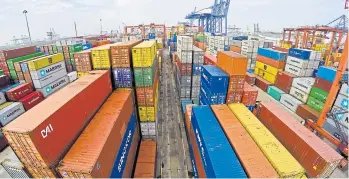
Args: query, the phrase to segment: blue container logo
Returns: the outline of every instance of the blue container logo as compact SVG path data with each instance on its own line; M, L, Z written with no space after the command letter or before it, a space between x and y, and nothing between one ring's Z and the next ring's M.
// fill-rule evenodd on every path
M40 70L40 76L42 77L46 76L46 74L45 70Z

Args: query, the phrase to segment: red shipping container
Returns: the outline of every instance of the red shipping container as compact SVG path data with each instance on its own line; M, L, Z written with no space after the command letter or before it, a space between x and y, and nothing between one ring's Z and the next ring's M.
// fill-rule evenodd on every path
M251 106L256 104L256 102L258 94L258 90L254 87L252 86L247 83L245 83L243 90L243 94L241 102L245 105L247 106Z
M204 65L216 65L217 59L216 57L207 53L205 53L204 58Z
M9 143L26 167L35 167L50 174L43 177L55 176L55 167L79 135L91 118L108 97L112 90L110 71L100 70L96 70L79 79L63 88L45 100L40 103L35 107L23 114L3 128L4 135L8 139L16 138L15 136L21 136L22 142L18 144L16 140L9 140ZM27 153L21 153L22 149L26 149Z
M326 80L321 78L316 78L315 82L313 86L318 88L324 91L329 92L332 86L332 82Z
M245 81L249 84L253 86L254 84L255 86L256 75L255 74L246 72Z
M256 86L266 92L267 92L268 87L273 84L271 84L271 83L258 76L256 78Z
M19 100L20 103L21 101L23 105L26 111L27 111L44 100L44 99L41 92L37 91L35 91L31 93L24 97Z
M0 50L0 61L6 61L6 60L22 56L28 55L34 53L36 53L36 46L28 46L30 47L25 47L13 49L7 50Z
M283 60L276 60L266 57L259 55L258 54L256 60L268 65L269 65L278 69L284 69L285 65L285 61Z
M150 106L148 107L154 106L155 100L155 91L153 87L139 87L137 88L136 89L137 99L138 105L143 106Z
M305 104L301 104L303 105L299 105L296 111L296 114L305 120L310 119L314 120L312 121L317 121L319 119L320 113L317 111L313 109L307 105Z
M257 116L262 123L269 129L297 160L305 169L308 177L315 178L326 178L330 176L337 167L337 166L343 158L341 155L340 155L332 148L312 132L305 127L296 119L289 113L283 109L273 102L262 102L258 104Z
M287 93L289 93L290 90L292 86L293 78L295 77L294 75L287 72L278 72L277 75L276 80L274 85L278 88Z
M244 86L245 79L245 75L231 75L229 79L229 82L228 91L237 90L242 90Z
M91 50L86 50L74 54L74 58L76 69L79 72L87 72L92 70L91 54Z
M175 62L177 62L178 70L179 70L181 75L186 76L191 76L192 74L192 63L181 63L181 61L179 59Z
M23 84L22 84L16 87L11 89L6 92L7 98L12 101L17 101L27 95L31 93L32 91L33 93L33 88L31 84L29 83L25 83Z
M227 104L236 103L240 103L242 98L243 92L243 90L241 89L235 89L237 90L229 91L227 93L226 102Z

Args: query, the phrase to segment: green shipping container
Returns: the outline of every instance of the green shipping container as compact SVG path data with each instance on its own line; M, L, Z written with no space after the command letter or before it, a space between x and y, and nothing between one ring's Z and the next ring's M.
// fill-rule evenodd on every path
M309 96L307 104L309 106L315 110L319 112L321 112L324 106L324 103L311 96Z
M328 96L328 92L322 90L316 87L312 87L312 88L310 92L310 96L311 96L321 101L322 102L326 102Z
M83 48L82 44L74 44L76 45L71 45L67 46L69 47L69 52L79 52L83 50Z
M267 90L267 93L276 100L279 101L280 101L281 95L284 94L285 94L285 92L274 86L269 86Z
M157 60L154 60L152 67L144 67L134 68L134 72L135 80L136 87L149 87L153 85L155 74L157 67Z
M7 65L10 70L14 70L14 64L15 62L19 62L29 59L34 58L45 54L42 52L38 52L36 53L30 54L28 55L15 58L7 60Z
M52 46L52 50L54 54L57 54L58 53L57 46L55 45L50 45Z
M0 76L3 75L4 75L4 71L2 70L0 70Z
M16 71L12 69L9 70L11 78L14 80L18 80L18 77Z

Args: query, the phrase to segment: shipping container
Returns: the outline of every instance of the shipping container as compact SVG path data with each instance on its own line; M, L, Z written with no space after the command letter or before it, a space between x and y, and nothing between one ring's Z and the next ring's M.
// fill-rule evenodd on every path
M319 112L321 112L324 106L324 103L311 96L310 95L306 104L315 110Z
M311 60L316 59L316 51L314 51L306 49L290 48L289 51L288 55L294 57L304 60Z
M256 86L266 92L267 92L268 87L272 84L271 83L258 76L256 78Z
M246 72L245 81L249 84L253 86L254 84L255 86L256 76L256 75L252 73Z
M339 93L346 96L349 96L349 91L348 84L344 83L341 85L340 92ZM325 89L324 91L326 91Z
M33 53L28 55L17 57L16 58L8 59L6 62L8 66L9 70L15 70L15 66L14 63L16 63L30 59L39 57L40 56L44 55L44 53L40 52L36 53Z
M331 82L321 78L316 78L314 83L313 87L316 87L326 92L329 92L332 86L332 83Z
M276 77L276 76L268 72L263 69L257 68L255 68L254 71L255 74L269 82L273 84L275 83Z
M287 72L299 77L306 76L306 74L305 76L306 71L305 69L299 68L295 66L291 65L287 63L284 70Z
M3 75L1 75L0 78L0 88L3 88L9 85L10 85L10 80L9 76Z
M209 106L195 106L192 108L193 112L191 120L194 134L200 150L200 154L203 162L206 175L207 178L247 178L246 174L229 142Z
M133 84L132 83L132 72L130 68L114 68L113 70L112 68L113 77L113 81L116 88L131 88Z
M16 83L14 84L13 84L9 86L7 86L1 89L1 92L4 93L5 93L11 89L16 87L22 84L20 83Z
M232 112L227 105L212 105L211 108L222 128L226 136L237 155L249 178L278 178L279 176L262 152L250 136L246 130L241 124Z
M229 102L231 102L230 100L236 101L235 100L235 94L227 95L227 93L226 89L222 88L218 87L220 86L211 87L211 88L208 86L206 81L201 83L200 96L205 103L203 103L204 105L219 104L225 104L226 102L227 97L229 97L232 95L233 99L230 99ZM237 102L240 102L242 95L242 89L241 91L241 95L239 99L237 99Z
M235 90L231 90L227 92L226 98L226 102L227 104L234 103L238 103L242 102L242 100L244 93L243 89L233 89ZM245 102L246 103L253 103L253 95L254 97L253 93L250 92L248 96L247 94L244 100ZM225 104L223 103L217 102L219 103L211 103L214 104Z
M153 64L154 59L155 61L156 55L156 50L155 41L145 41L137 45L132 48L132 55L133 67L151 67Z
M84 130L60 163L57 169L63 178L82 176L97 178L120 178L123 176L123 172L132 140L137 124L136 116L134 112L132 93L131 89L127 91L121 90L112 93ZM109 111L120 111L116 113L112 113ZM82 150L84 151L84 155L80 155ZM84 166L80 164L84 162ZM121 159L122 156L126 158ZM90 156L87 159L86 156ZM127 126L126 129L123 127Z
M229 50L236 53L241 53L241 46L236 46L230 45L230 46ZM241 45L241 44L240 43L240 45Z
M67 86L22 115L12 122L3 128L4 135L8 139L11 146L27 168L29 167L33 169L29 172L36 177L56 177L54 168L69 149L84 127L109 95L112 90L109 71L94 71L86 76ZM47 173L39 175L33 171L39 168ZM19 137L24 143L18 143L14 138ZM20 149L26 149L28 154L23 155Z
M78 78L77 72L75 71L68 73L67 75L69 79L69 81L70 83L74 81Z
M110 46L111 56L111 60L112 68L121 68L119 67L126 68L130 68L131 66L132 58L131 60L132 54L132 48L137 45L141 43L143 41L135 40L134 41L130 41L121 43L114 44Z
M270 130L289 151L298 161L305 169L307 173L308 177L315 178L326 178L330 176L337 167L337 166L343 157L341 156L333 149L312 132L306 128L296 119L291 115L282 109L276 104L272 102L263 102L258 105L258 113L257 115L264 125L270 129Z
M259 55L269 58L279 61L284 60L286 60L287 53L275 50L268 48L258 48L258 53L257 51L258 55Z
M51 73L51 74L39 79L34 79L32 78L33 83L35 88L38 89L43 88L48 85L52 83L58 79L59 79L67 75L67 72L65 66L62 67L64 68L54 73Z
M228 85L229 76L225 73L219 68L215 66L209 65L204 65L202 69L203 69L201 76L201 80L203 84L204 82L210 90L210 91L215 92L222 92L227 91Z
M322 90L316 87L312 87L311 92L310 90L310 95L315 98L325 103L327 99L328 93L328 92Z
M0 92L0 105L6 102L7 101L5 96L4 93Z
M42 93L44 98L48 97L49 95L54 94L54 93L68 84L69 84L69 80L68 76L62 76L64 77L60 78L44 87L45 88L37 88L36 90L41 92Z
M331 82L333 82L335 78L337 71L337 69L333 67L321 66L320 66L317 73L317 77L320 78L327 80ZM344 80L348 80L348 72L346 72L348 71L344 72L342 79Z
M140 68L136 67L132 69L134 69L135 83L136 87L148 87L153 85L154 81L157 76L158 62L157 60L154 60L152 66L150 67L144 67Z
M136 164L133 178L155 178L156 158L156 142L152 140L147 139L143 139L145 140L142 140L139 149L138 156Z
M289 94L291 95L303 103L306 103L309 96L310 95L297 88L293 87L292 86Z
M295 98L289 94L283 94L280 99L280 103L282 104L289 109L294 112L296 112L297 109L299 105L304 104L296 98Z
M26 111L25 110L22 104L23 103L18 102L14 102L12 103L0 110L0 120L1 126L5 126L22 114Z
M110 52L110 44L105 44L107 45L104 45L94 48L91 49L91 56L93 69L108 69L111 67Z
M296 111L296 114L305 120L312 119L310 120L317 121L319 119L320 113L317 111L313 109L307 105L305 104L301 104L303 105L299 105Z
M44 100L42 93L38 91L33 91L35 92L32 92L19 100L23 105L25 110L27 111Z
M334 105L345 109L348 109L348 97L341 94L338 94L338 95L334 103Z
M292 86L297 88L308 94L310 93L312 87L315 82L315 79L310 77L303 77L301 78L294 78L292 84Z
M240 54L233 52L229 52L219 51L217 55L217 67L221 68L223 71L229 75L244 75L246 74L247 66L248 61L246 57L245 57Z
M36 46L29 46L27 47L17 48L2 50L0 50L0 61L5 61L9 59L18 57L23 56L37 52L36 51Z
M305 178L305 170L289 152L265 126L255 117L253 113L248 110L243 104L229 104L228 106L232 111L243 126L267 158L274 168L279 175L280 178Z
M287 58L287 63L293 66L303 69L308 68L308 65L311 64L313 65L314 64L310 62L312 61L304 60L300 59L295 57L289 56Z
M17 101L25 96L29 94L33 91L33 89L32 85L28 83L23 83L25 84L22 84L7 91L6 94L7 98L11 101Z
M64 61L64 59L63 54L59 53L59 54L52 55L39 58L32 60L27 62L29 70L31 71L35 71L46 67L59 62Z
M245 83L244 85L242 98L241 101L241 102L247 106L251 106L256 104L256 102L258 94L258 90L254 87L249 85L250 84Z
M91 50L85 50L74 54L74 63L75 61L76 70L80 72L87 72L92 70L91 54Z
M263 70L275 76L276 76L278 72L282 71L282 69L279 69L269 65L263 63L258 61L256 61L256 68L262 69Z
M56 73L61 70L65 70L66 69L65 62L64 61L60 62L59 62L46 67L35 71L30 71L31 76L35 86L35 81L41 79L45 77L47 77L55 73Z
M282 95L286 93L285 92L275 86L269 86L267 90L267 93L276 100L279 101L280 101Z
M204 58L204 65L216 65L217 60L216 56L211 55L207 53L205 53Z

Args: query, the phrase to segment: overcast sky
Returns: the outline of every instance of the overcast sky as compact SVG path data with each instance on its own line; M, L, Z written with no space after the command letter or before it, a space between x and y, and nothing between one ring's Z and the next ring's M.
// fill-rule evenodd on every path
M75 35L74 26L74 21L77 23L78 35L91 34L97 34L100 30L100 20L102 18L103 30L117 30L123 27L122 23L129 25L137 25L143 23L148 24L152 22L157 23L166 23L166 25L174 25L179 21L184 21L184 17L196 8L201 9L213 5L214 0L1 0L0 13L0 45L10 41L14 36L27 35L27 30L24 16L22 12L25 8L28 12L28 18L32 39L43 39L50 28L54 28L55 32L63 36L71 36ZM253 31L253 24L258 22L261 30L281 31L285 27L294 27L305 25L326 24L339 16L348 13L344 9L344 0L231 0L228 16L228 25L236 25L246 31L247 26Z

